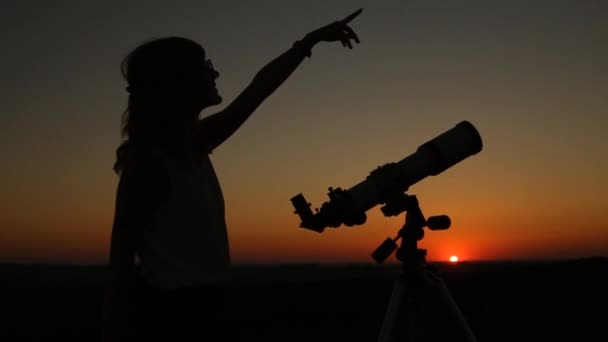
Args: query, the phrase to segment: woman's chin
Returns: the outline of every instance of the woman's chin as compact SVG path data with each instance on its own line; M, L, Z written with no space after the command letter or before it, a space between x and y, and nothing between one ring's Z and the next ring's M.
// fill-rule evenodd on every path
M213 103L214 105L221 104L223 100L223 98L218 94L217 93L213 99L214 100Z
M212 105L216 105L222 103L223 99L222 98L217 91L217 90L210 92L205 96L207 99L207 104L211 106Z

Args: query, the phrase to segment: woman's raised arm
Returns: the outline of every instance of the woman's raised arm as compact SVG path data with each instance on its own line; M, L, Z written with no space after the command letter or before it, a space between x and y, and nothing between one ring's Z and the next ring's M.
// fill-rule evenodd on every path
M246 120L265 99L270 95L287 79L306 57L310 57L312 48L318 43L322 41L330 42L339 41L346 47L352 49L352 40L359 44L359 38L348 24L361 13L363 9L359 9L343 19L322 27L309 33L301 40L295 42L291 48L270 62L258 71L251 83L245 88L243 92L221 112L211 115L199 121L199 138L203 139L209 146L211 150L219 145L231 136Z

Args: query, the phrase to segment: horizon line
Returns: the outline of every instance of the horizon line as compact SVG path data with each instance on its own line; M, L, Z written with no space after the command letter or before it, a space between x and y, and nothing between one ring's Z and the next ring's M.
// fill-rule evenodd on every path
M350 266L362 265L373 266L382 266L399 265L400 261L393 261L385 262L380 264L372 261L298 261L281 262L260 261L254 261L250 262L236 262L232 263L231 267L264 266ZM463 264L488 263L524 263L537 262L542 263L575 261L599 259L604 259L608 260L608 255L589 255L591 256L579 257L551 258L521 258L499 259L481 259L461 260L453 264ZM59 266L106 267L107 262L75 262L43 261L29 261L8 260L4 261L0 261L0 265ZM449 260L427 260L426 264L452 264Z

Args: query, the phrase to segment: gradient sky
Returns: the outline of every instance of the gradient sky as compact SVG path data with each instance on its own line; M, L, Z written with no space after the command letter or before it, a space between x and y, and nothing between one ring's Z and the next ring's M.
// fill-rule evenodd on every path
M362 6L364 12L350 24L362 40L352 51L338 44L321 43L277 92L268 98L234 136L211 155L224 190L232 255L235 262L372 262L370 254L386 237L395 235L403 223L403 217L384 218L377 206L369 211L366 225L328 230L321 234L300 228L289 198L301 192L317 208L327 199L328 186L348 188L362 181L376 166L403 159L415 151L418 146L466 119L475 125L483 137L484 151L411 187L409 193L417 195L425 215L448 214L453 222L448 231L428 232L420 245L428 250L430 260L444 260L455 254L463 260L585 257L608 254L608 155L608 62L608 4L604 1L274 1L141 1L13 1L2 3L0 39L5 44L0 59L1 76L0 175L0 261L98 263L107 261L117 179L111 168L119 141L120 119L127 97L119 69L122 58L139 43L152 38L178 34L201 42L221 75L217 82L225 103L202 113L203 117L227 105L245 87L260 68L308 32L343 17Z

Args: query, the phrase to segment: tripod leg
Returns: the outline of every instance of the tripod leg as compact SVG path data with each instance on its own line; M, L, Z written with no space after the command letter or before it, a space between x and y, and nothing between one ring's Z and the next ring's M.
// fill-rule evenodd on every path
M428 271L427 275L427 279L433 288L437 295L437 299L441 302L449 316L449 317L457 326L463 335L464 341L472 342L476 342L477 340L459 308L449 291L444 281L440 277Z
M406 341L410 342L423 341L424 333L424 292L422 288L418 288L413 284L408 284L403 276L395 281L394 287L378 338L378 342L387 342Z
M397 318L399 315L400 308L404 295L404 286L400 280L396 280L394 284L393 289L387 310L385 314L384 318L378 339L378 342L390 342L394 329L396 325Z

